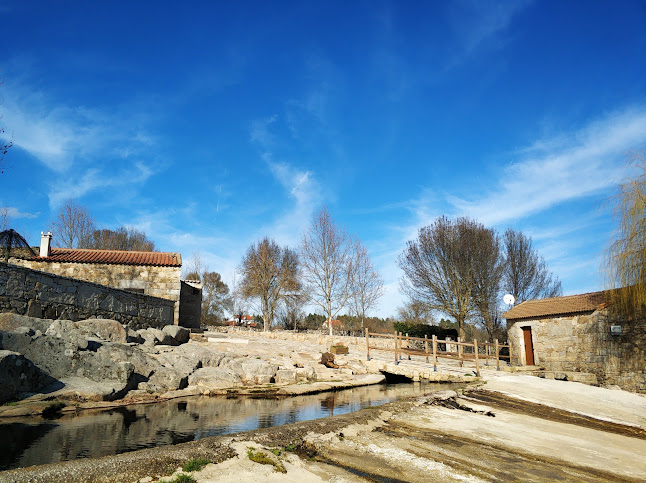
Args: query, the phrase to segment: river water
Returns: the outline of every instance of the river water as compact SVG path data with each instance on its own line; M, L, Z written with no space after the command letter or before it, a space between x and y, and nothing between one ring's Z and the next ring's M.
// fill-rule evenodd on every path
M152 404L126 406L104 411L85 411L78 415L66 415L55 420L46 420L40 417L22 418L8 418L0 422L0 470L84 458L111 455L151 447L181 443L212 436L236 433L348 413L353 411L439 390L446 389L448 385L415 383L400 384L384 384L361 387L336 392L276 399L209 397L190 397Z

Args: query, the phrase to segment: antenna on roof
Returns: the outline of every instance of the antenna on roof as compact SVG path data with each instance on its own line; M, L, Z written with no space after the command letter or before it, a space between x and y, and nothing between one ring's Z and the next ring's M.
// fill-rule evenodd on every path
M513 305L515 301L515 297L511 294L505 294L503 298L504 303L510 306L512 306Z

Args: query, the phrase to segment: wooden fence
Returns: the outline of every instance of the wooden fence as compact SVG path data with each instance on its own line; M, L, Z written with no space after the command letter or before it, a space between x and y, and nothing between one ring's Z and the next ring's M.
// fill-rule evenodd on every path
M411 360L411 356L423 356L429 364L429 358L433 359L434 371L437 371L438 358L458 360L462 368L464 361L474 361L477 375L479 375L480 363L484 361L485 365L489 366L489 359L496 362L496 369L500 371L500 359L506 359L511 366L512 349L510 345L500 344L497 339L493 342L479 343L474 339L473 343L463 341L458 337L457 341L449 339L439 340L433 334L432 339L415 337L410 337L401 333L390 334L370 333L367 328L365 332L367 360L370 360L370 350L377 350L394 352L395 362L397 365L404 354ZM500 350L508 348L508 354L501 354ZM376 340L381 341L379 345Z

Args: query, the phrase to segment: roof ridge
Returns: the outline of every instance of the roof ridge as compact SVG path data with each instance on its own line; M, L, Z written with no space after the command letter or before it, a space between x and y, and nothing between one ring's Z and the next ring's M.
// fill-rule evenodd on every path
M52 250L78 251L106 252L116 252L139 253L144 253L142 254L151 253L168 254L175 255L180 252L173 252L151 251L133 250L111 249L104 249L82 248L78 248L56 247L52 247Z
M576 294L560 296L546 298L526 300L520 304L528 302L544 302L551 301L559 299L564 299L568 298L581 297L593 295L597 295L602 294L608 292L608 290L600 290L602 291L589 292L581 294Z

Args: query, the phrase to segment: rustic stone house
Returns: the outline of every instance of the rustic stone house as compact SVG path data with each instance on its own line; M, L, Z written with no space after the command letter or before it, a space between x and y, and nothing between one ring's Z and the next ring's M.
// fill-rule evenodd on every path
M608 310L608 294L604 291L584 294L526 301L503 314L507 321L508 336L513 356L512 363L525 366L539 366L548 371L592 373L596 375L598 383L604 385L616 385L631 391L646 392L646 322L636 321L620 323L612 320Z
M201 301L201 287L197 288L195 284L187 284L180 280L182 263L181 255L178 253L56 248L51 247L51 233L42 233L39 256L11 257L9 263L49 273L104 285L115 288L171 300L175 303L173 320L175 324L191 327L199 327L199 309L185 307L181 315L180 310L180 300L183 290L187 304L194 304L199 295L198 308ZM197 325L194 319L197 310Z

